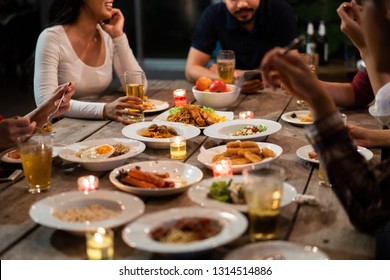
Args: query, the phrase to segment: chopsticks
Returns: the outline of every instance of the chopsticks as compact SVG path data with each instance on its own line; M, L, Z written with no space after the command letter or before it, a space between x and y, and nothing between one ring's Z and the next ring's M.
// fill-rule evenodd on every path
M282 56L286 55L289 51L294 49L300 45L305 39L306 38L302 35L299 35L299 36L295 38L279 52L281 56Z

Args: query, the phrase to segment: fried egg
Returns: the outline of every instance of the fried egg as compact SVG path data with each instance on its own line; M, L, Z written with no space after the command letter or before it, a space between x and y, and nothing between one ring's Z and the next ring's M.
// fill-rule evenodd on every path
M80 157L84 159L104 159L108 158L115 152L115 148L111 145L105 144L97 146L95 146L83 151L80 153Z

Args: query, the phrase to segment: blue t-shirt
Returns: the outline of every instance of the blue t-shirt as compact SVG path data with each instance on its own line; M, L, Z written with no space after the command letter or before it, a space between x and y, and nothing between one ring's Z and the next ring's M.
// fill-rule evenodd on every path
M288 4L282 0L262 0L260 5L255 15L256 19L254 27L250 32L240 27L240 22L231 15L227 9L225 4L221 3L210 5L203 13L192 38L192 47L207 54L212 54L219 41L222 49L230 50L234 50L236 58L236 68L247 70L258 68L265 53L273 47L286 45L298 35L298 28L293 8Z

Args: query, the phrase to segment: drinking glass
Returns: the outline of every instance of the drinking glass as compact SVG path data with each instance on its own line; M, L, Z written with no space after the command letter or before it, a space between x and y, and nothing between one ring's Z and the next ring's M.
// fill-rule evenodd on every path
M40 193L49 190L50 186L52 169L52 160L53 138L51 134L47 133L29 135L18 138L18 144L24 173L27 183L28 191L33 194Z
M285 171L283 167L273 165L265 168L257 169L253 169L251 168L243 170L243 177L245 198L248 206L249 224L249 233L251 241L267 240L276 238L278 234L278 221L280 210L280 204L282 196L283 188L282 188L285 175Z
M235 63L235 54L233 50L220 50L217 54L217 62L218 74L221 80L222 80L227 84L233 84L234 79Z
M142 105L143 104L144 92L145 77L145 73L141 71L126 71L124 74L124 79L126 86L126 95L128 96L132 96L139 97L142 101L139 103L132 101L127 101L131 103L138 105ZM140 116L127 115L122 116L133 122L141 122L145 120L144 114L143 111L136 109L128 109L128 111L138 113L139 115Z
M317 76L318 76L318 67L316 66L316 62L315 55L308 53L301 53L301 55L305 62L308 67L311 71L313 73ZM306 102L303 100L297 100L297 104L302 105L306 105Z

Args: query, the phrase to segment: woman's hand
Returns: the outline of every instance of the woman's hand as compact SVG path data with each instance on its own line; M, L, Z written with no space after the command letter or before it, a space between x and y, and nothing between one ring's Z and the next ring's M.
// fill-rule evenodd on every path
M335 111L336 111L336 107L332 99L325 91L316 77L307 66L301 56L296 52L291 51L282 56L281 54L282 48L274 48L266 54L262 61L263 77L265 84L274 88L279 84L276 84L280 81L290 94L295 96L299 99L305 100L313 110L313 115L315 119L318 119Z
M115 38L122 35L123 33L124 21L124 17L120 10L116 8L112 8L112 14L111 18L107 21L103 22L100 23L102 27L103 30L107 32L110 36L111 38Z
M366 46L362 32L361 23L361 19L362 7L356 4L354 0L350 2L344 2L338 7L337 12L341 20L340 28L343 33L348 36L353 43L359 50L361 53L366 47Z
M0 121L0 149L6 148L16 144L17 138L25 135L33 133L36 126L36 122L30 122L29 117L16 117L4 119Z
M129 124L133 123L132 121L123 116L129 115L134 116L140 116L141 114L129 111L128 109L137 109L141 111L145 111L142 105L137 105L134 103L141 104L143 100L137 97L127 96L123 96L125 97L120 97L114 101L110 103L107 103L104 108L103 117L106 118L124 123L125 124ZM133 103L129 103L128 101L135 102Z

